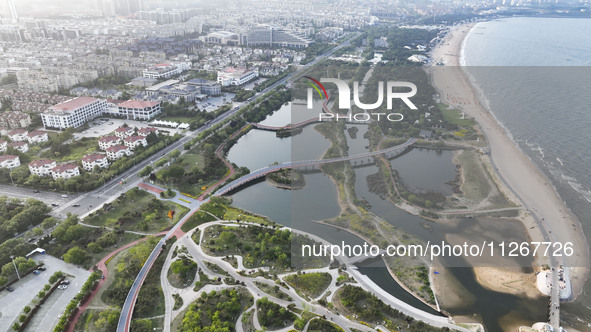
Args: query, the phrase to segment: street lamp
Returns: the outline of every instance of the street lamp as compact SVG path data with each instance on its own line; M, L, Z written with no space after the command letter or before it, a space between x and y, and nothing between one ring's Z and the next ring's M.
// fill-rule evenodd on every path
M12 254L10 257L12 260L17 276L20 281L20 275L18 271L17 267L14 261L14 257Z

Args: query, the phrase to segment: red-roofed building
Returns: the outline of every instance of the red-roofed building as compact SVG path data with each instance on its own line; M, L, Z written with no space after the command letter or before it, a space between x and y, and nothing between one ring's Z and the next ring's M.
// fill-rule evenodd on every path
M27 140L27 131L23 129L16 129L8 131L7 135L10 139L11 141L15 142L19 141L23 141Z
M158 135L158 129L153 127L145 127L138 130L138 134L145 137L149 135L151 133L156 133L154 134Z
M0 168L6 168L10 169L15 168L21 165L19 157L15 155L0 155Z
M74 164L62 164L64 165L59 165L52 168L51 172L54 180L57 180L61 178L63 179L67 179L80 175L80 173L78 165Z
M124 156L128 156L132 154L133 153L130 147L123 145L114 145L116 146L112 146L107 149L106 150L108 159L112 160L116 160Z
M85 155L82 159L82 163L83 167L86 171L90 171L94 170L95 166L97 166L101 168L105 168L109 166L108 159L107 161L107 157L105 154L91 153L93 154Z
M119 115L127 119L140 120L144 120L146 121L160 114L161 112L161 107L160 102L148 101L130 100L118 104Z
M56 161L47 159L40 159L38 160L32 161L29 165L29 169L31 173L31 174L41 176L51 175L51 172L52 168L56 166Z
M110 147L116 145L121 144L121 138L116 136L110 135L112 136L106 136L99 138L98 143L99 143L99 147L101 150L105 150Z
M107 106L106 100L98 99L90 97L78 97L53 106L49 108L43 113L41 115L44 127L57 128L62 129L70 127L78 127L90 120L98 116L100 116Z
M125 138L133 135L134 131L135 130L131 127L120 127L114 130L115 134L115 135L120 138Z
M132 149L135 149L138 145L143 145L144 147L148 145L146 138L144 136L136 135L135 136L131 136L124 139L124 144Z
M27 142L23 141L17 141L15 142L9 143L9 145L8 146L13 148L20 152L25 153L29 150L29 147Z
M47 142L49 139L47 132L42 131L38 130L35 130L27 134L27 139L30 144L39 143Z

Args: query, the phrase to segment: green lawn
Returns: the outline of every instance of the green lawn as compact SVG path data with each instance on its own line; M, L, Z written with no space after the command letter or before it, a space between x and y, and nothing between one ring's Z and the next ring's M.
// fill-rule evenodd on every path
M294 288L297 292L302 294L307 297L314 298L318 297L325 291L332 281L332 277L329 273L319 272L314 273L309 273L295 274L289 275L284 278L287 283Z
M147 192L134 188L110 203L105 204L102 209L85 218L85 222L92 225L103 226L143 232L154 233L173 225L188 212L187 208L171 202L162 201L158 200L155 196ZM167 218L168 210L176 211L173 219Z
M469 128L474 126L475 122L471 119L462 119L462 112L457 109L450 109L448 105L439 102L438 106L444 118L447 122L451 124L455 124L461 127Z
M45 151L41 154L41 157L46 158L55 159L59 162L78 160L82 159L83 156L94 152L99 152L98 139L96 138L83 138L68 145L69 149L68 153L61 155L53 153L49 150Z

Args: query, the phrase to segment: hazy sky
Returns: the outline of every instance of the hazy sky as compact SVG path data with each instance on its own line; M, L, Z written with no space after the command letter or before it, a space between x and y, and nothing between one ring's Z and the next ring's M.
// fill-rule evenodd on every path
M20 16L37 16L37 15L49 13L53 15L58 15L66 12L70 13L82 10L88 2L88 0L14 0L15 5ZM7 0L0 0L0 8L3 16L9 16Z

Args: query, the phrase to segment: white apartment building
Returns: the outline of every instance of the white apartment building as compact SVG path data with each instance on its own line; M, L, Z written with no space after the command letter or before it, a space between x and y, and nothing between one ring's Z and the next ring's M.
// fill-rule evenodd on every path
M257 78L259 75L258 71L251 71L245 68L236 68L228 67L221 71L218 71L217 76L218 74L217 81L221 86L242 85L253 79Z
M121 138L116 136L107 136L99 138L98 142L99 144L99 148L102 150L106 150L110 147L121 144Z
M22 153L26 153L29 149L28 143L25 141L17 141L9 144L9 147L11 147Z
M143 136L138 135L134 136L131 136L124 139L124 144L134 150L137 146L142 145L145 147L148 145L146 138Z
M27 140L27 131L22 129L15 129L8 132L7 135L10 139L12 142L25 141Z
M80 171L77 165L75 164L62 164L64 165L59 165L52 168L51 173L52 171L52 176L54 180L63 179L67 179L80 175Z
M27 134L27 139L30 144L40 143L47 142L49 139L48 135L45 131L35 130Z
M12 169L17 167L21 165L19 157L14 155L0 155L0 168L5 168Z
M7 141L0 139L0 152L5 152L7 148L7 143L8 145Z
M29 169L32 175L44 176L51 175L51 172L53 168L57 166L56 161L47 159L39 159L41 160L36 160L29 163Z
M41 115L44 127L63 129L71 127L78 127L90 120L101 115L107 106L107 101L90 97L78 97L56 105L49 108L43 113Z
M190 69L192 65L190 62L183 62L175 64L166 63L158 64L146 69L144 69L143 73L143 77L146 78L156 79L163 78L170 78L170 77L181 73L186 70Z
M120 127L116 129L115 130L115 135L118 137L123 139L133 135L134 131L133 128L129 127Z
M105 154L91 153L93 154L85 155L82 159L82 164L84 169L89 172L94 170L95 166L97 166L101 168L107 168L109 165L107 157Z
M110 147L106 149L108 159L112 160L116 160L124 156L128 156L132 154L132 151L130 147L123 145L116 145Z
M138 130L138 134L145 137L149 135L151 133L156 133L154 134L158 135L158 129L153 127L145 127Z
M160 102L133 100L118 102L112 101L108 101L107 106L103 113L104 114L117 117L123 117L127 119L138 120L148 120L160 114L161 114L161 107Z

